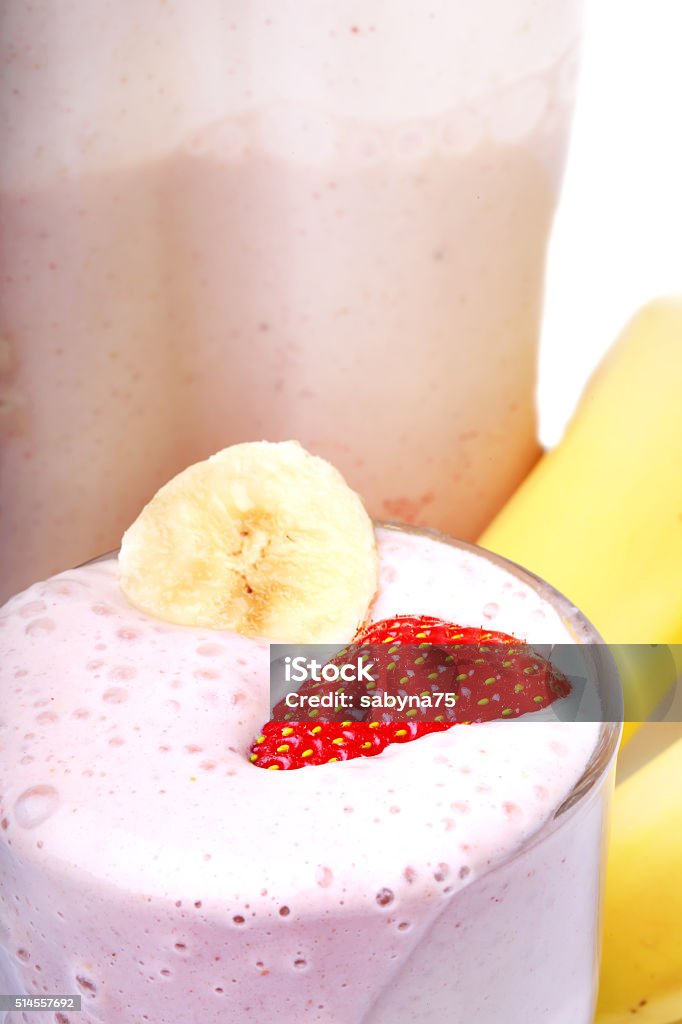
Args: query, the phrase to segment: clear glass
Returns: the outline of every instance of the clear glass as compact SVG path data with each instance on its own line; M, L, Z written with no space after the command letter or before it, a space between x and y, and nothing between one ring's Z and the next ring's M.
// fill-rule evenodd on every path
M322 931L325 937L309 973L325 992L326 1016L311 1015L311 1020L356 1024L529 1024L592 1024L597 982L600 908L609 804L621 725L615 719L600 726L599 741L579 781L534 834L510 856L451 896L429 928L410 944L411 951L385 987L355 962L354 971L364 974L358 995L333 984L349 958L348 936L371 943L374 915L362 902L328 910L331 932L297 890L286 894L297 908L298 943ZM85 982L83 1023L117 1024L133 997L137 1013L158 1024L179 1024L189 1019L242 1021L253 984L253 961L265 946L279 979L287 986L287 1006L304 1020L309 972L294 976L282 966L294 949L291 931L272 933L270 920L250 922L246 940L234 927L224 901L238 879L222 877L218 901L206 900L202 852L211 841L214 825L197 838L189 823L182 848L187 859L168 896L166 876L150 864L159 881L150 882L148 858L163 860L163 847L144 839L143 822L119 824L116 789L111 789L102 807L108 838L86 871L41 849L41 832L11 827L0 835L13 841L12 851L0 840L0 907L0 982L17 992L34 990L33 964L41 964L41 977L51 993L72 991L79 964L87 963L87 977L97 977L97 1005ZM533 589L559 616L577 643L587 644L604 708L618 706L621 694L613 660L592 626L569 601L540 579L498 556L431 531L406 528L448 546L481 554ZM167 786L168 753L156 753L157 740L167 736L160 705L166 702L168 650L154 655L165 666L158 679L142 678L153 725L146 725L144 764L151 794ZM12 761L7 788L9 807L11 792L42 778L41 769L18 758L22 750L44 755L40 739L34 751L27 737ZM199 701L195 710L185 689L180 743L192 737L207 708ZM263 988L262 1020L288 1019L278 988ZM172 820L193 821L187 801L206 802L192 787L173 797ZM137 635L137 663L144 664L145 649L178 628L156 623L147 640ZM95 729L94 766L104 769L110 725ZM19 601L20 628L39 612L34 591ZM71 577L46 584L52 600L76 585ZM102 606L94 605L95 617L81 629L99 639ZM66 720L58 728L59 750L73 746ZM225 974L242 981L226 994L214 985ZM169 847L178 841L170 821L162 816L159 836L170 834ZM257 856L259 867L278 851L262 847ZM85 788L78 818L90 814ZM82 842L98 850L99 838L83 834ZM29 914L14 903L13 894L23 894ZM145 816L158 813L151 800L144 799ZM192 947L185 960L185 945L169 952L179 939ZM112 872L100 877L103 862L115 864ZM404 851L396 851L396 870L402 870ZM76 685L76 701L92 699ZM30 691L49 704L48 692ZM208 817L214 824L218 795ZM135 785L144 791L145 780L136 776ZM82 766L77 759L71 764L77 776ZM117 850L113 862L103 847ZM171 963L168 977L157 975ZM120 625L114 616L111 634ZM172 773L171 784L183 785Z
M375 515L434 526L473 540L538 458L534 395L545 250L563 169L573 99L581 0L225 0L136 0L78 0L57 4L5 0L0 27L8 53L0 86L0 243L4 268L0 289L0 488L13 499L3 507L0 597L117 544L123 529L163 481L184 466L240 439L294 437L338 466Z

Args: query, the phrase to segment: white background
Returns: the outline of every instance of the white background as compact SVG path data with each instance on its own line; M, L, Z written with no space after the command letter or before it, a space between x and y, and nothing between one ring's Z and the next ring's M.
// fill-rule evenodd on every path
M592 370L635 310L656 295L682 291L682 0L588 0L582 68L571 149L550 252L540 366L539 401L541 439L547 446L557 442ZM659 723L642 728L619 758L619 777L624 777L682 734L681 725Z
M590 373L628 319L640 305L659 294L682 291L682 0L586 0L586 22L582 68L571 149L550 252L540 368L539 397L541 439L546 446L556 443Z

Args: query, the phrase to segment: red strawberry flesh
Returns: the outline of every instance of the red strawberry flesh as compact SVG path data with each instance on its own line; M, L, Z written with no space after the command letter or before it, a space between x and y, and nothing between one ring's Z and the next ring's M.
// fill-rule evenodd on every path
M354 659L369 645L376 681L343 687L357 699L361 692L370 693L375 705L360 712L336 711L288 711L279 705L273 710L277 719L269 721L251 747L251 761L258 767L287 770L379 754L391 743L409 742L432 732L447 730L457 724L469 724L514 717L542 709L570 692L570 684L565 676L523 642L509 634L472 627L464 627L432 617L403 615L371 624L358 632L351 645L333 659L337 663ZM415 698L398 722L395 712L384 710L381 704L388 692ZM323 695L339 689L338 683L304 683L298 693ZM452 694L447 705L437 702L435 694ZM421 707L417 698L426 698L431 707Z

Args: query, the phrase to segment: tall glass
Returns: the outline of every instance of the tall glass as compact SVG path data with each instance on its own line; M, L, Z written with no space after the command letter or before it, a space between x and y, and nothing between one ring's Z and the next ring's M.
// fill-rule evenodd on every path
M0 683L15 730L8 730L0 758L0 782L7 808L0 839L0 984L12 992L84 993L83 1024L117 1024L134 1004L141 1019L167 1024L196 1020L244 1021L255 1004L263 1022L305 1020L344 1024L592 1024L596 993L605 832L620 730L619 683L609 652L583 615L551 587L504 559L426 530L379 529L384 571L406 570L425 606L447 579L448 594L469 605L469 622L476 619L476 566L488 595L499 600L499 626L543 621L583 646L604 710L595 748L573 790L554 807L539 782L516 804L498 806L515 775L518 761L494 761L506 730L549 728L538 722L471 726L470 760L457 743L448 748L452 763L425 744L414 766L418 797L441 792L454 818L450 853L473 864L473 875L433 875L443 845L403 786L401 820L420 835L412 852L428 841L429 870L411 875L404 866L411 840L380 856L381 877L390 877L399 916L378 912L371 880L378 852L358 839L354 822L379 813L400 764L390 756L366 762L364 780L351 771L329 776L309 816L291 818L291 798L327 767L269 774L250 765L247 747L225 746L235 706L203 691L206 684L226 692L267 679L267 648L216 632L223 645L239 640L241 656L214 661L216 683L197 683L183 660L196 644L192 630L138 617L117 594L113 556L29 589L4 609L5 667L0 659ZM324 799L332 809L333 866L312 886L299 862L315 853L315 834L298 842L310 819L319 832ZM119 668L133 637L139 679L127 693L92 675L109 662L84 657L94 638ZM237 785L262 812L251 864L234 852L244 823L231 800ZM218 742L222 767L187 780L187 750L210 752ZM570 731L585 724L566 722L552 735L553 757L575 759ZM51 646L50 669L32 672L30 635ZM295 856L268 842L278 820L297 838ZM327 886L331 876L344 875L352 859L354 886L343 896ZM416 924L405 945L392 945L402 913ZM272 894L260 887L273 857L282 868ZM232 913L245 899L249 914L247 931ZM24 732L47 705L50 724ZM475 806L465 800L464 770L472 779ZM51 601L52 631L46 627L39 605ZM399 548L405 532L417 538L418 549ZM307 970L292 970L291 955L308 958ZM27 670L15 675L12 659L18 652ZM498 810L488 818L477 815L488 800ZM90 704L107 708L113 718L90 713ZM533 748L545 764L552 765L543 745ZM53 759L54 749L68 751L70 760ZM115 780L91 786L84 776Z
M7 0L0 16L5 49L1 93L0 234L4 267L0 289L1 583L5 597L33 580L114 546L143 503L174 471L234 441L294 437L337 465L378 515L436 526L473 539L527 472L537 457L534 393L545 249L564 164L575 78L581 0L279 0L243 0L35 3Z

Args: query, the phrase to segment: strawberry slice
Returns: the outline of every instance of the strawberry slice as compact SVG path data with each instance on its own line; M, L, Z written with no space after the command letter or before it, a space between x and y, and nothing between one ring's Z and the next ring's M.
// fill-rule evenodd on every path
M462 627L432 616L403 615L378 621L359 630L351 644L332 658L330 663L339 665L355 663L366 645L372 646L371 659L375 666L378 681L370 687L358 681L346 683L307 680L298 689L298 694L322 697L344 690L356 707L361 694L373 690L378 697L387 689L394 693L418 694L453 689L452 650L443 651L442 646L461 648L465 645L516 644L521 642L509 634L472 627ZM273 708L273 718L284 721L313 720L322 717L325 722L340 722L349 717L356 719L367 716L350 715L347 710L325 710L323 715L317 710L295 713L290 711L283 700ZM433 710L409 715L411 719L433 720L438 716ZM381 721L392 722L397 717L389 712L375 715ZM431 675L446 673L438 685L434 685ZM455 721L454 715L446 716Z
M271 720L264 726L261 734L251 746L250 761L260 768L288 770L380 754L391 743L403 743L411 741L429 733L446 730L452 726L448 723L432 722L381 723L377 720L356 722L352 721L315 723L311 722L284 722Z
M415 645L425 642L443 645L454 644L499 644L506 643L519 644L524 642L506 633L468 626L463 627L432 616L400 615L390 619L380 620L361 629L354 639L354 644L372 644L399 643Z
M495 719L516 717L545 708L558 699L569 695L572 685L562 673L532 650L522 646L488 647L476 645L457 653L453 669L456 673L456 702L454 712L455 720L461 723L490 721Z
M356 699L361 690L380 703L387 693L431 699L431 705L406 709L403 721L396 721L396 714L375 705L362 711L328 713L310 712L306 720L289 721L291 714L274 712L280 720L269 721L251 747L251 762L259 767L286 770L379 754L391 743L408 742L452 726L509 718L539 710L570 693L570 683L560 672L521 641L509 634L450 623L434 617L404 615L375 622L360 630L349 647L333 661L355 660L369 644L376 677L371 684L352 684L348 689ZM299 691L321 693L337 688L337 684L305 682ZM455 695L447 704L436 702L436 694Z
M380 701L384 692L431 697L432 706L419 710L412 708L405 713L412 720L442 720L452 723L479 723L500 718L514 717L539 710L570 693L570 683L562 674L525 644L510 634L473 627L463 627L430 617L400 616L372 624L357 635L354 644L371 644L377 679L374 691ZM450 693L455 694L455 708L436 704L435 694ZM395 713L376 714L381 721L395 720Z

